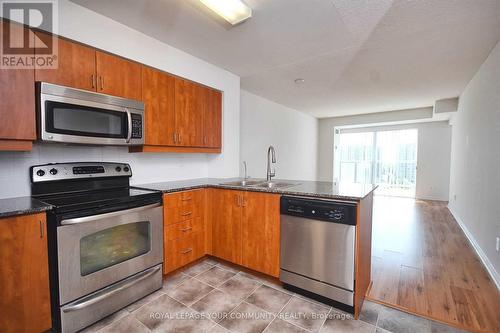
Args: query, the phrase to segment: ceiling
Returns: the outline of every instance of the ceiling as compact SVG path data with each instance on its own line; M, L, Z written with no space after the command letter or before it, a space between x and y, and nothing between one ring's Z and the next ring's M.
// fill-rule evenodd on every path
M240 76L243 89L290 107L317 117L339 116L429 106L438 99L458 96L500 38L500 0L245 0L253 9L253 17L239 26L230 27L222 22L195 0L72 0L74 2L225 69ZM306 81L299 85L293 81L300 77Z

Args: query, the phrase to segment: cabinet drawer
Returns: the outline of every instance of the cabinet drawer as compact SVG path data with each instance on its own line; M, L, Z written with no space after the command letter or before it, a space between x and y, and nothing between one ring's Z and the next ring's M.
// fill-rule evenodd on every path
M204 235L200 232L192 232L172 240L166 240L165 245L164 272L165 274L184 266L197 259L202 257L204 254Z
M168 241L177 239L190 234L194 232L202 232L204 231L202 218L198 217L193 219L188 220L178 223L169 225L165 227L165 240L169 240Z
M165 225L169 225L188 220L200 217L203 217L204 213L205 195L204 189L199 190L187 191L164 195L164 215Z

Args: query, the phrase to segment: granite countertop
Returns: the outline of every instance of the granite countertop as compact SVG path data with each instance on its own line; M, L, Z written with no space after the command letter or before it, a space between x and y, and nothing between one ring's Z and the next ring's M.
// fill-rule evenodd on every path
M137 185L132 185L135 187L168 193L208 187L214 188L238 190L272 193L329 199L345 200L352 201L359 201L377 188L373 185L353 184L342 183L336 184L330 182L289 180L274 179L273 182L281 182L292 183L293 186L282 188L262 188L247 186L241 186L227 185L228 182L241 181L243 178L201 178L195 179L178 181L162 182ZM0 199L0 218L21 215L31 214L50 210L52 206L29 196L12 198ZM250 179L265 182L265 179L254 179Z
M161 191L164 193L168 193L207 187L215 188L239 190L273 193L330 199L354 201L359 201L376 189L376 186L371 184L367 185L362 184L342 183L335 184L331 182L312 181L286 180L273 179L273 182L283 182L295 184L292 186L281 188L262 188L247 186L240 186L228 185L224 183L242 180L242 178L201 178L196 179L135 185L133 186L141 188ZM252 179L250 180L259 180L265 183L265 179Z
M19 197L3 199L0 199L0 218L2 218L19 215L23 215L37 213L46 211L51 209L53 207L50 205L42 202L38 200L28 196L24 197Z

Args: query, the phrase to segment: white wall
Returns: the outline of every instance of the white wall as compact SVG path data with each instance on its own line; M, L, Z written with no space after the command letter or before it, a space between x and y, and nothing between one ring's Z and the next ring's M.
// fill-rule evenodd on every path
M308 180L316 180L317 170L317 151L318 119L242 90L241 95L241 114L240 131L241 135L240 148L240 161L247 161L249 177L266 178L267 150L270 145L275 146L277 162L274 166L276 170L276 178L281 179ZM240 166L240 175L243 175L243 170Z
M450 200L449 207L480 254L487 267L495 278L500 289L500 253L496 252L495 247L496 237L500 237L500 84L500 43L498 43L489 56L469 83L460 97L459 108L453 118L450 189Z
M129 154L127 148L66 146L45 144L36 145L31 153L0 153L0 198L29 194L28 166L41 163L80 161L117 161L130 162L134 173L132 183L136 184L148 182L207 177L229 177L238 175L239 151L240 78L233 74L138 32L112 20L66 0L59 0L59 34L90 45L207 85L223 91L223 152L219 155L190 154L186 155L164 153L160 154L143 153L139 154Z

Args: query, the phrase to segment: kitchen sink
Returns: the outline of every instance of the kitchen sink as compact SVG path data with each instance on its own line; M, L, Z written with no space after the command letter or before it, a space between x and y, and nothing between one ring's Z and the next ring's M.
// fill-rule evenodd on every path
M235 186L255 186L255 185L263 183L263 181L261 180L241 180L239 181L234 181L230 182L220 183L220 185Z
M294 183L278 182L260 182L260 183L253 185L249 185L253 187L264 188L274 189L279 188L284 188L296 185L298 185Z

